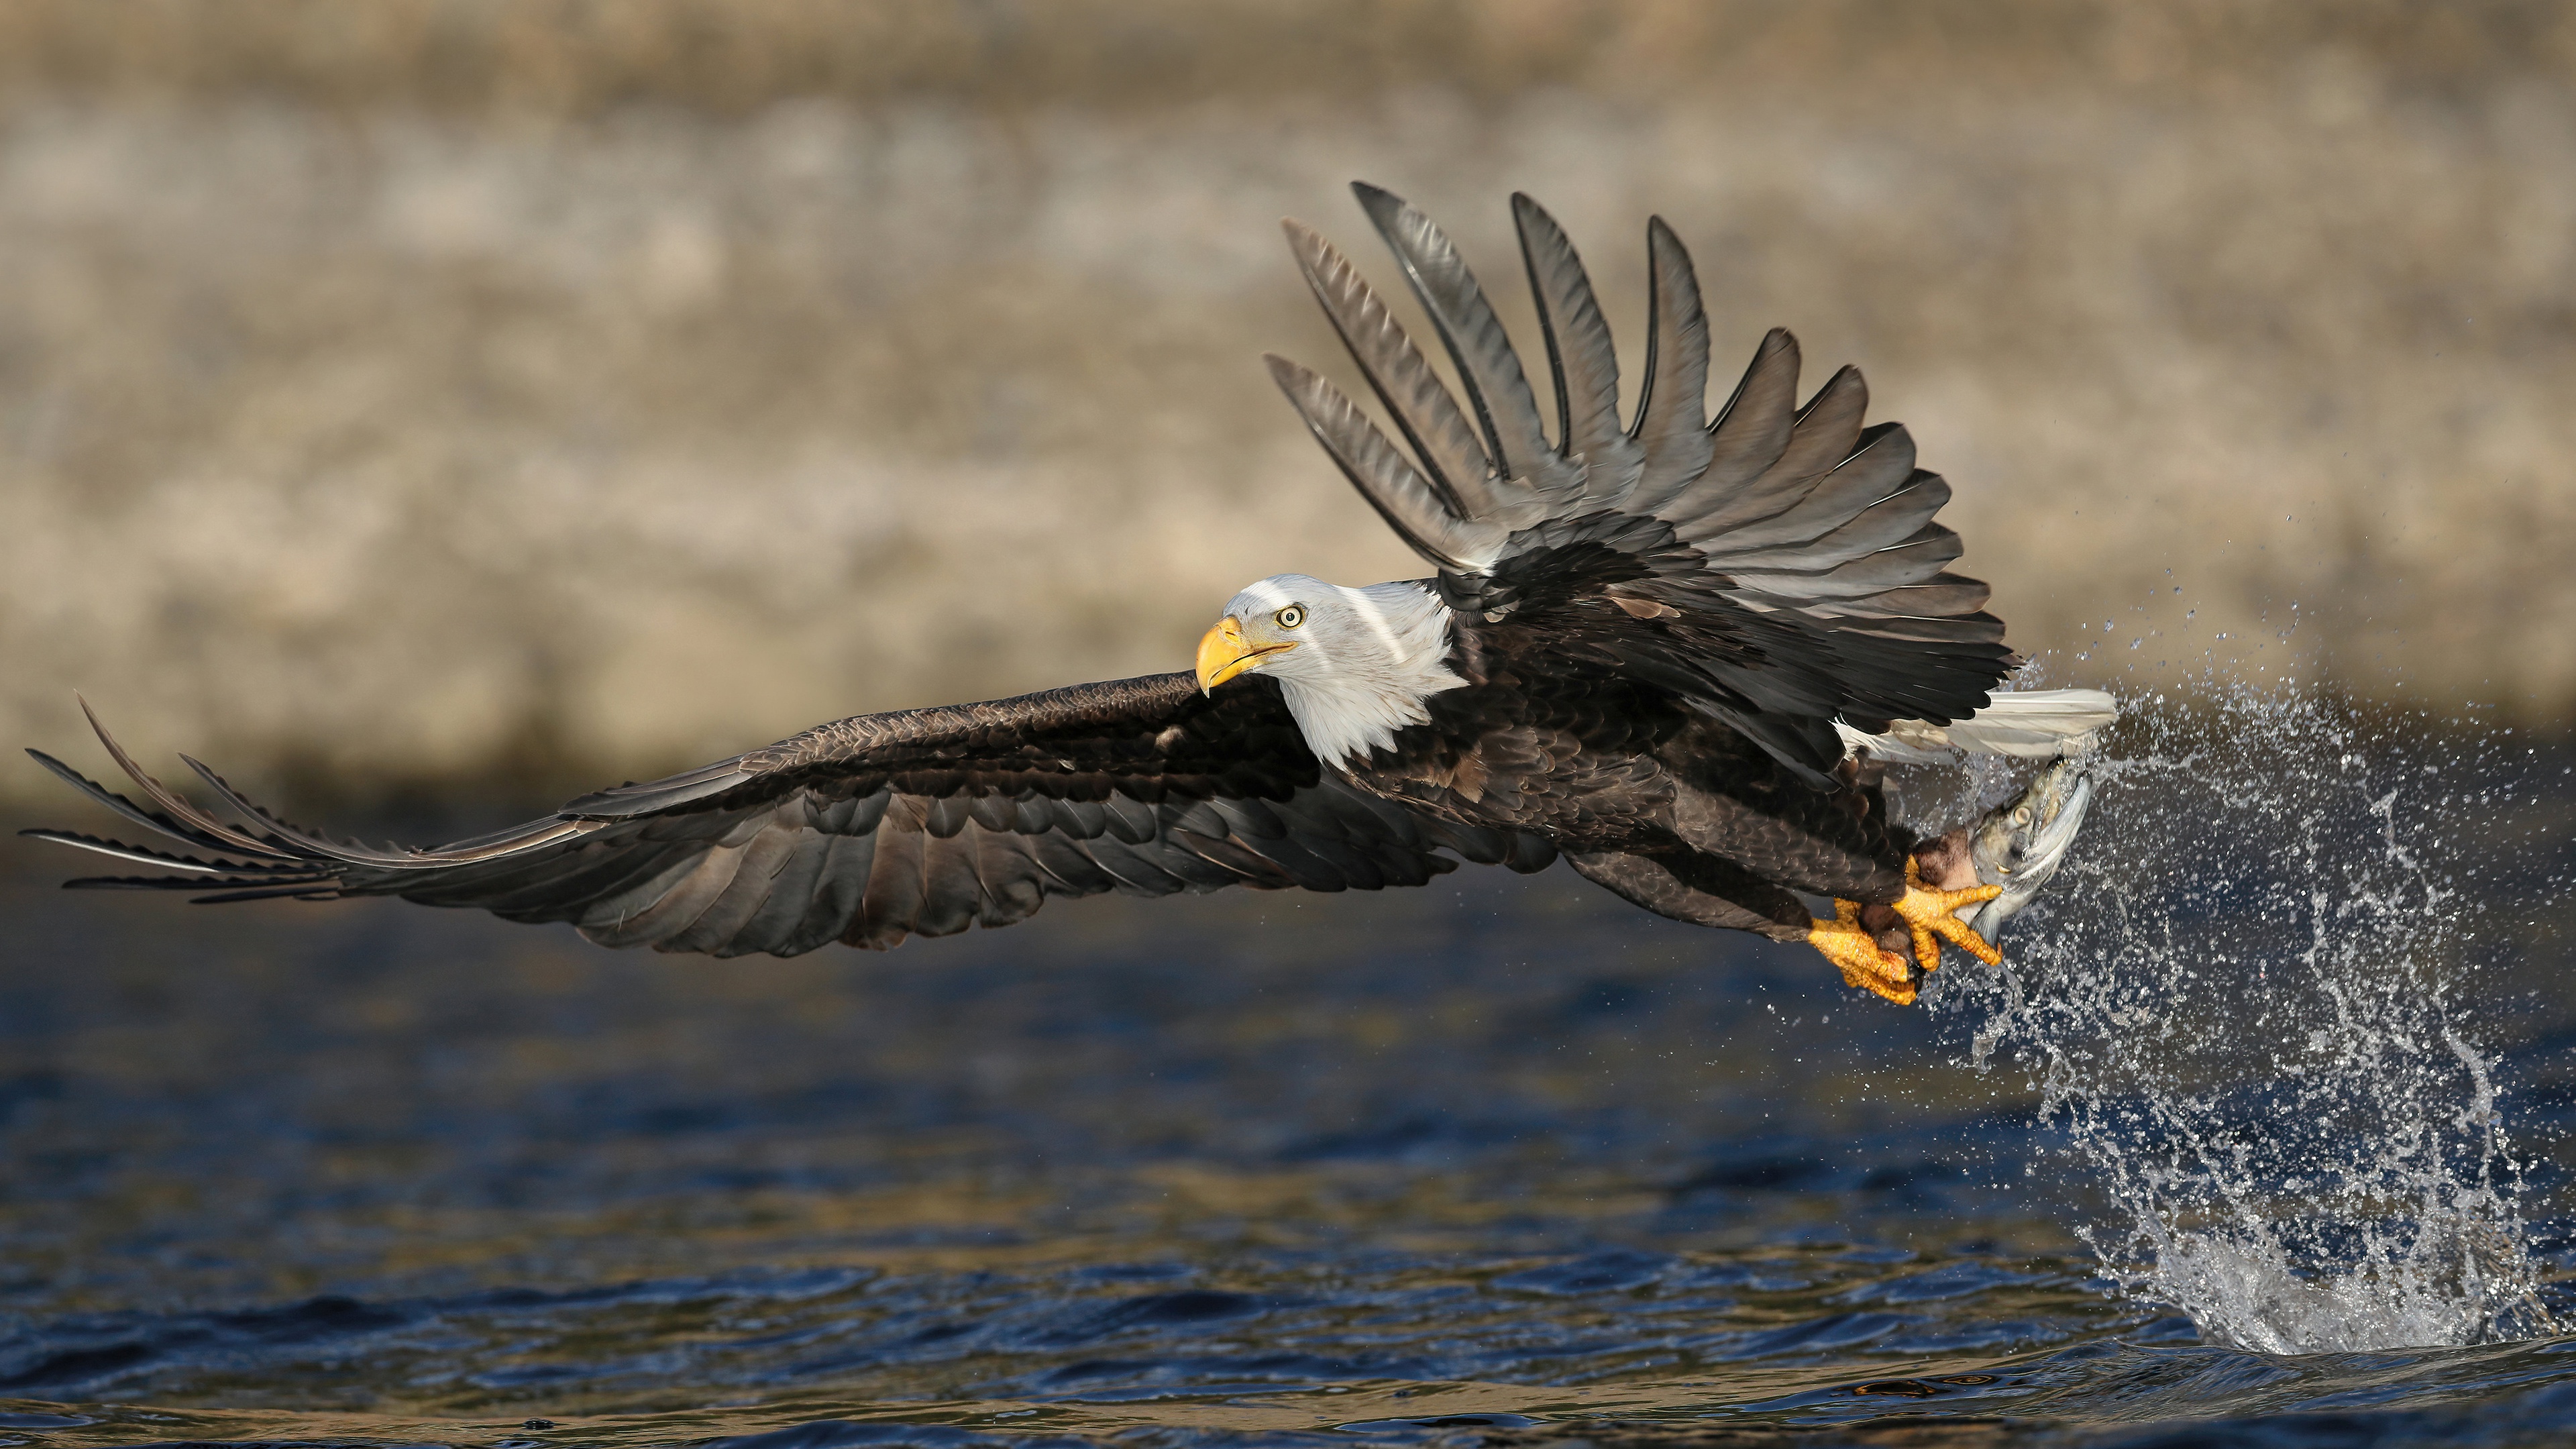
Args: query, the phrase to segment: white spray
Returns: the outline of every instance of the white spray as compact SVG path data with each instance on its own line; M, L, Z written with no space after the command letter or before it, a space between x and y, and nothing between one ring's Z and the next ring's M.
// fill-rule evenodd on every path
M2181 1308L2210 1340L2274 1352L2362 1350L2517 1339L2550 1330L2518 1205L2521 1166L2505 1133L2492 1061L2475 1042L2478 977L2517 907L2444 865L2444 842L2494 828L2510 803L2489 767L2500 750L2426 744L2422 720L2376 719L2286 686L2212 688L2217 704L2190 711L2155 698L2123 701L2129 719L2096 769L2097 803L2072 861L2014 930L2003 970L1944 969L1926 1002L1973 1019L1972 1060L2026 1067L2066 1155L2092 1168L2110 1210L2085 1231L2109 1275L2131 1294Z

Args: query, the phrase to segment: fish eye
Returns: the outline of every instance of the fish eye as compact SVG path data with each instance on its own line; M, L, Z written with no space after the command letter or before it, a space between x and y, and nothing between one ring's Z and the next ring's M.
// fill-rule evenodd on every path
M1293 604L1282 608L1275 613L1274 620L1282 629L1296 629L1306 621L1306 611L1302 606Z

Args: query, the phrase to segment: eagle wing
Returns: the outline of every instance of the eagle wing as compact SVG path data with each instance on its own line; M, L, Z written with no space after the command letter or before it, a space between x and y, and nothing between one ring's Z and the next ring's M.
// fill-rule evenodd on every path
M1690 259L1668 224L1649 222L1650 332L1635 415L1622 426L1613 339L1578 255L1554 220L1524 194L1512 201L1555 389L1553 441L1517 353L1454 245L1426 216L1390 193L1361 183L1353 187L1455 364L1463 407L1344 256L1309 227L1285 224L1310 286L1411 451L1400 450L1334 385L1299 364L1271 356L1271 372L1336 463L1402 538L1439 569L1438 588L1464 621L1530 625L1635 678L1652 680L1737 728L1813 784L1843 753L1834 721L1873 735L1902 718L1946 723L1975 712L2012 661L1982 582L1946 571L1962 550L1958 535L1933 519L1951 491L1938 475L1916 468L1913 442L1900 424L1863 427L1867 391L1856 368L1844 367L1798 405L1799 344L1785 329L1772 329L1716 420L1704 418L1709 331Z
M119 815L212 858L56 830L24 832L162 868L162 876L77 879L71 886L195 890L204 901L391 894L426 904L477 907L518 922L569 921L596 943L723 955L795 955L834 941L872 948L1027 918L1051 896L1204 892L1230 885L1333 891L1422 884L1464 859L1539 870L1554 852L1536 837L1441 823L1354 789L1321 770L1268 679L1204 696L1188 673L1067 688L981 704L853 717L685 774L582 796L546 819L433 849L369 846L284 823L193 760L186 761L236 818L211 813L152 778L100 727L100 740L150 803L141 806L35 750L38 761Z

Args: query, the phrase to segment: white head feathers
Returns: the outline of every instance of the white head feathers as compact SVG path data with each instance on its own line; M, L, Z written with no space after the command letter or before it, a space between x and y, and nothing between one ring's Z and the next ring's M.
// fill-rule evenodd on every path
M1423 700L1468 682L1446 668L1451 613L1425 583L1405 580L1352 589L1300 575L1282 574L1253 583L1231 600L1225 612L1255 645L1295 645L1263 655L1253 669L1278 679L1286 702L1310 749L1328 765L1346 767L1372 750L1390 745L1397 730L1429 721Z

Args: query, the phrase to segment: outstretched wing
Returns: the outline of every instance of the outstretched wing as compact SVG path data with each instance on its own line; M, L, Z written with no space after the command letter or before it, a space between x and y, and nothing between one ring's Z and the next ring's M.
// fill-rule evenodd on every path
M1203 892L1231 885L1333 891L1422 884L1464 859L1536 871L1554 856L1537 838L1432 822L1325 775L1267 679L1204 696L1187 672L1064 689L981 704L854 717L686 774L582 796L548 819L434 849L373 847L285 824L193 760L186 761L237 818L221 818L152 779L99 727L100 740L150 803L140 806L35 750L38 761L126 819L207 854L204 858L63 831L24 832L160 868L162 876L79 879L72 886L191 890L207 901L390 894L427 904L478 907L515 921L570 921L597 943L716 954L798 954L834 941L883 950L906 938L1018 922L1053 896Z
M1556 405L1552 441L1517 353L1456 248L1427 217L1385 190L1353 187L1455 364L1463 407L1340 251L1293 220L1287 235L1314 292L1411 451L1400 450L1333 384L1289 360L1269 358L1272 374L1343 471L1409 545L1439 568L1439 589L1464 620L1537 626L1581 639L1580 651L1662 684L1731 723L1816 784L1842 753L1833 721L1873 734L1899 718L1946 722L1976 711L2011 661L1982 582L1945 571L1962 550L1957 534L1932 520L1950 488L1915 464L1914 444L1900 424L1863 428L1867 391L1856 368L1841 368L1802 407L1795 402L1800 349L1787 330L1772 329L1716 420L1703 417L1709 335L1690 258L1661 218L1649 222L1650 332L1634 419L1622 427L1613 339L1577 254L1553 219L1526 195L1513 196L1514 214L1544 338Z

